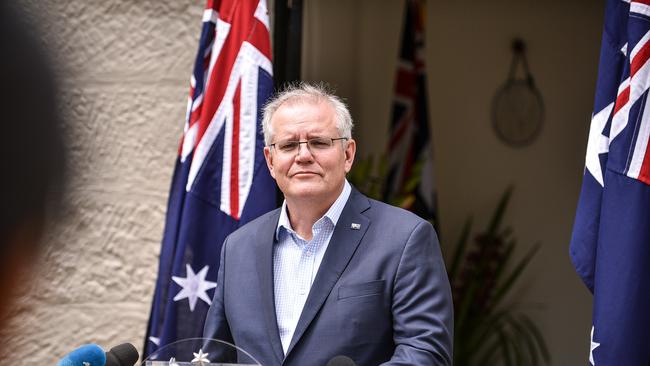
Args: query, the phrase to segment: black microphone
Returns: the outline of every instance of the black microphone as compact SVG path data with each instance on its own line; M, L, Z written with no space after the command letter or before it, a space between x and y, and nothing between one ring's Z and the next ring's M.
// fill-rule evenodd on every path
M326 366L356 366L356 364L352 359L348 357L343 355L338 355L340 356L336 356L329 360Z
M132 344L128 343L124 343L111 348L106 354L106 361L105 366L132 366L138 361L139 355L136 348Z

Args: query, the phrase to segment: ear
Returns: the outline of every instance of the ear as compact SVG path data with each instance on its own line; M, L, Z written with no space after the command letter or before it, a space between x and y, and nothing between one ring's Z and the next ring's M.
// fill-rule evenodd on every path
M351 169L353 164L356 151L356 141L353 139L349 139L347 142L346 147L344 152L345 154L345 172L348 173Z
M273 156L269 146L265 146L263 152L264 150L264 154L265 160L271 176L275 179L274 171L273 166Z

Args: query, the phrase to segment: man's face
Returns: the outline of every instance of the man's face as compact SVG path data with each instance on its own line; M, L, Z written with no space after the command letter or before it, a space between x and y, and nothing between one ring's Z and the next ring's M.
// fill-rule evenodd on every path
M311 149L305 144L301 144L296 152L290 153L284 152L274 147L265 147L264 152L269 171L287 200L300 199L312 199L332 203L341 192L344 182L346 173L351 169L356 149L356 142L351 139L346 142L342 140L335 141L331 147L324 149ZM328 102L292 101L283 103L276 111L271 120L271 125L273 133L272 144L287 140L304 141L318 137L331 138L340 138L336 124L334 110Z

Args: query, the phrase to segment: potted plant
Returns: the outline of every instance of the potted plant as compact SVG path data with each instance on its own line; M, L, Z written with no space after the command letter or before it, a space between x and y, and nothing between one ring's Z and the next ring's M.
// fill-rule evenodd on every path
M470 241L472 222L471 217L466 221L448 267L448 274L452 288L455 314L454 349L454 362L455 366L491 365L500 362L506 365L541 365L550 363L550 355L543 337L535 323L526 315L503 301L539 249L539 244L534 245L514 266L510 267L517 244L510 227L503 227L503 218L513 191L509 186L502 195L485 231L478 234ZM376 164L372 156L365 159L360 159L348 176L351 183L370 198L382 199L387 171L387 159L383 156ZM417 164L412 175L409 179L403 191L387 199L389 203L409 210L414 198L414 193L419 181L420 169Z

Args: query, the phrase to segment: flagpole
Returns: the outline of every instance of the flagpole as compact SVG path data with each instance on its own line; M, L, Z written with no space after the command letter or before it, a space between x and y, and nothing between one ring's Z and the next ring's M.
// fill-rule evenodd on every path
M301 63L303 19L303 0L276 0L274 8L273 41L273 59L275 89L280 90L284 84L301 80Z

